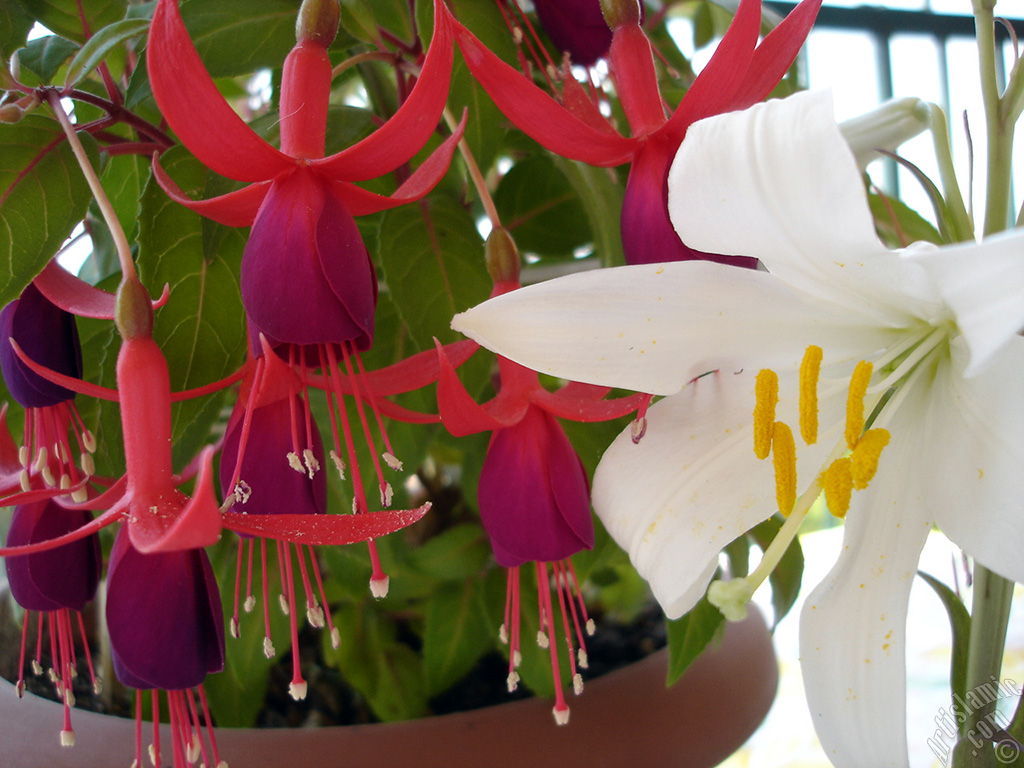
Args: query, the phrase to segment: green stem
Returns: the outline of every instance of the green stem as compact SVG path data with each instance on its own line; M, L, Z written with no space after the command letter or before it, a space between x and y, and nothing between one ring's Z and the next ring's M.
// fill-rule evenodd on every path
M954 231L953 235L956 242L963 242L974 239L973 223L967 211L957 179L953 162L947 118L943 110L937 104L928 104L929 122L933 138L934 148L943 189L943 194Z
M60 97L55 90L48 90L47 100L58 121L61 125L112 236L117 251L122 273L124 279L137 280L130 246L120 222L95 170L92 166L74 127L71 123L60 102Z
M981 87L984 106L988 141L987 154L987 171L986 208L983 234L988 235L1004 230L1009 226L1011 177L1011 154L1014 125L1003 118L1003 107L996 78L996 52L994 28L993 2L989 0L974 0L974 10L981 79Z
M989 768L996 764L992 741L984 735L995 731L991 717L996 707L996 699L973 708L974 704L989 697L980 694L992 685L992 678L999 679L1014 586L1014 582L1007 580L976 563L975 568L967 667L964 721L960 726L960 738L953 756L953 768Z

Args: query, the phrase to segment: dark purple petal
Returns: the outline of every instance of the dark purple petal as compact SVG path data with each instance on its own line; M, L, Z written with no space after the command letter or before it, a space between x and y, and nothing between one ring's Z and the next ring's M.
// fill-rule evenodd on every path
M332 189L333 184L304 168L275 180L258 214L243 255L241 278L242 298L252 326L275 342L302 345L352 342L361 350L371 345L377 294L376 274L353 218Z
M757 260L751 257L712 254L692 249L681 241L669 218L667 207L667 172L678 147L662 139L652 138L637 155L630 169L621 214L621 233L625 257L627 264L639 264L691 260L706 260L738 267L756 268Z
M75 392L48 381L32 371L18 358L10 344L12 338L18 343L29 358L43 366L68 376L80 378L82 374L81 350L75 321L72 315L58 308L42 295L34 285L29 284L19 298L9 303L0 313L0 366L11 395L24 407L46 407L73 399Z
M291 407L287 397L254 409L239 478L249 496L236 502L232 511L249 514L319 514L326 512L326 474L323 470L315 472L312 478L293 469L289 464L288 453L294 450L292 432ZM232 479L237 461L243 422L244 403L239 403L242 408L231 421L226 435L220 466L221 489L225 498L233 492ZM299 457L307 445L303 401L298 397L293 397L296 418L296 437ZM315 422L311 422L312 448L315 459L325 469L322 441Z
M198 549L143 555L131 546L126 526L121 527L114 544L109 561L106 617L113 654L115 672L122 683L135 688L175 690L192 688L202 683L207 673L220 671L224 665L224 638L221 600L206 551Z
M612 32L606 23L600 5L600 0L533 0L541 24L555 45L560 50L570 52L572 63L588 66L594 63L606 54L612 42Z
M94 596L99 582L101 566L101 554L98 534L92 534L82 539L53 549L26 555L7 557L5 563L11 591L17 603L27 610L50 611L66 608L80 611ZM68 533L91 521L91 514L83 510L66 510L50 499L16 507L12 515L6 546L19 546L48 540Z
M478 499L483 524L489 535L498 563L509 568L529 561L552 561L564 558L593 545L593 530L588 483L584 469L563 430L555 418L538 408L531 407L518 424L494 431L479 480Z

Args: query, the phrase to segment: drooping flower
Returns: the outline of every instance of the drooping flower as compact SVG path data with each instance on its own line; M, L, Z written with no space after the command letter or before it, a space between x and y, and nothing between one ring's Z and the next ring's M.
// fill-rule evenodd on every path
M7 578L12 597L26 612L23 622L17 689L20 696L24 690L23 676L30 615L35 614L38 628L36 648L32 664L34 674L42 674L43 625L49 634L50 678L64 707L64 720L60 736L62 745L71 746L75 740L70 718L70 708L74 705L73 680L76 675L75 633L79 635L93 689L98 692L99 686L94 670L81 611L94 597L99 581L102 561L98 534L93 535L55 549L5 559ZM51 500L43 500L16 507L11 517L6 546L30 544L61 536L91 521L89 512L64 510Z
M180 140L210 169L235 180L255 182L237 192L204 201L192 201L154 164L157 179L174 201L228 226L253 226L242 259L241 288L255 356L265 355L265 348L276 348L301 381L319 367L328 386L334 446L330 456L340 471L351 466L353 508L357 513L369 510L344 395L353 395L362 432L372 452L382 506L390 507L392 491L383 466L400 470L367 383L359 353L371 346L377 297L376 273L353 217L380 211L420 199L445 175L462 130L459 126L390 197L371 193L352 183L383 175L408 162L432 136L446 102L453 52L450 24L435 1L435 32L414 87L395 115L368 138L334 155L324 157L332 69L327 50L338 29L339 8L334 0L307 0L298 13L297 42L284 63L280 101L281 149L273 148L244 123L226 103L203 66L181 20L176 0L159 0L146 54L155 99ZM387 593L388 581L371 540L371 590L379 597ZM376 419L379 438L373 436L365 406L366 401ZM262 387L261 378L274 368L257 369L254 387ZM308 406L303 399L304 421L309 424Z
M593 634L593 624L587 617L570 556L593 546L594 536L588 480L583 465L556 417L580 421L610 420L634 412L648 401L644 395L604 401L609 389L572 383L553 393L543 388L536 373L502 357L498 357L500 379L497 396L483 405L477 404L463 387L442 346L437 345L441 368L437 394L441 420L452 435L462 436L483 431L492 431L478 485L478 509L498 564L508 569L507 604L500 637L510 646L508 688L514 691L520 678L516 669L520 660L519 567L531 561L535 564L540 614L538 644L550 649L556 699L552 714L560 725L568 722L569 714L561 684L556 635L561 633L565 639L575 693L581 693L583 685L577 666L587 668L584 633ZM495 228L488 239L488 264L495 281L492 297L518 290L518 253L507 231ZM561 629L556 623L549 583L552 579L561 612Z
M84 500L85 492L80 483L94 472L92 453L96 447L94 438L85 426L74 405L74 392L51 382L29 369L15 353L10 343L13 339L30 357L49 368L71 377L80 377L82 370L81 350L74 317L49 301L31 282L18 298L9 303L0 313L0 364L8 390L17 402L25 408L25 430L19 454L20 468L18 480L22 490L42 486L66 489L77 486L70 494L78 501ZM76 463L73 455L77 452L80 457L80 468ZM13 490L12 483L6 482L3 490Z
M137 735L141 732L142 690L152 690L153 723L159 722L158 690L166 691L175 767L192 764L201 753L205 765L221 766L202 683L208 673L220 672L224 666L224 632L220 596L209 559L202 548L143 554L132 545L127 527L122 527L115 539L108 566L106 606L106 621L110 640L114 670L120 682L136 689ZM154 727L152 752L155 766L160 764L159 729ZM142 765L141 738L136 739L136 765ZM200 716L207 726L207 739L203 739ZM200 707L194 701L198 694Z
M558 49L569 52L573 63L589 67L607 53L612 41L612 32L605 20L601 8L600 0L535 0L534 5L540 23Z
M695 259L705 259L744 266L754 266L750 257L701 253L679 239L669 220L667 208L667 175L670 164L690 125L707 116L744 108L764 99L781 79L794 60L816 16L821 0L804 0L758 45L761 0L741 0L733 21L709 63L698 76L669 118L658 85L650 42L642 30L639 6L630 0L614 4L618 9L608 22L615 27L608 58L618 97L631 127L629 138L616 132L569 75L564 80L563 106L487 49L470 31L454 20L455 37L472 74L509 119L540 144L558 155L603 167L631 163L621 215L621 232L626 261L631 264Z
M1012 580L1024 580L1019 548L1024 528L1019 504L1024 492L1024 404L1018 387L1024 372L1024 259L1024 231L942 248L920 244L892 253L878 241L854 158L835 125L827 95L803 94L695 124L674 163L670 180L672 216L683 237L697 246L759 257L768 273L701 263L636 266L577 275L502 296L457 318L452 325L499 353L553 375L670 395L649 410L649 431L638 446L622 435L604 456L594 482L595 510L653 588L669 617L684 614L704 592L723 546L777 509L770 469L749 461L756 370L778 371L778 421L797 424L808 400L785 395L797 391L806 348L821 346L818 441L799 451L799 470L820 483L824 457L848 451L850 403L865 402L876 426L892 435L872 482L852 499L846 518L844 548L834 569L808 598L801 619L801 656L807 694L820 740L835 765L906 765L905 696L905 625L909 592L922 546L933 523L983 565ZM857 360L874 365L855 369L857 398L844 385Z

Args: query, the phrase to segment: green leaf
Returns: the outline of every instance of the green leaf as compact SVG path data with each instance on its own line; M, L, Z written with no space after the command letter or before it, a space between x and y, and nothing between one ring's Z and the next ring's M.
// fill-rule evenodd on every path
M139 272L152 293L157 296L165 283L171 285L170 301L157 312L153 336L168 359L172 390L178 391L204 385L225 377L242 366L246 353L246 329L238 282L241 255L246 241L246 230L231 229L202 218L170 200L157 184L151 182L143 192L139 222ZM223 392L176 404L172 425L175 465L179 466L191 460L201 446L207 442L223 401ZM180 147L164 154L163 166L187 192L198 198L207 196L206 181L210 173Z
M262 0L258 4L247 0L190 0L181 4L182 17L195 46L211 76L216 78L249 74L255 69L280 67L288 53L295 44L295 26L298 4L292 0Z
M590 242L592 238L587 222L586 212L572 185L548 156L540 155L519 161L503 176L494 195L494 201L503 223L513 235L520 250L547 256L571 257L574 250Z
M954 235L957 231L957 224L946 203L942 194L931 179L917 166L904 158L888 152L882 152L905 168L913 175L927 195L931 203L939 226L940 236L940 243L954 242L958 240Z
M85 77L104 60L110 51L131 38L141 34L149 28L149 21L141 19L125 19L105 27L91 37L87 43L79 50L69 66L64 87L69 88Z
M90 30L95 32L125 17L127 4L126 0L17 0L31 17L50 30L60 36L78 43L84 43L86 38L83 28L80 12L84 15Z
M264 703L269 671L291 647L289 620L278 607L277 595L281 581L277 558L271 555L268 564L268 584L272 587L269 602L272 641L277 654L269 659L264 652L264 629L263 602L258 571L253 578L256 606L252 613L242 613L239 618L239 637L227 636L225 644L225 668L223 672L207 677L204 684L212 712L219 727L253 727ZM229 627L234 609L232 590L235 584L236 555L238 542L234 537L227 537L209 552L221 588L225 627ZM254 554L253 569L260 569L259 554ZM240 599L245 600L243 585ZM247 577L243 569L242 580Z
M951 694L963 700L967 687L967 668L969 655L970 615L960 598L946 585L934 577L922 571L918 571L918 575L933 589L945 607L950 621L952 642L950 675L951 687Z
M553 159L573 187L581 202L589 223L594 245L594 251L603 266L616 266L625 264L621 238L620 221L624 189L606 169L594 167L579 162L557 157Z
M0 54L7 58L17 50L25 45L27 35L33 24L33 20L29 17L17 2L5 2L0 4Z
M462 338L448 327L453 315L485 300L492 287L484 265L482 240L469 213L451 197L435 195L421 205L408 205L385 212L380 223L377 250L387 286L418 350L431 348L435 336L445 343Z
M803 574L804 560L798 537L794 538L778 563L769 576L772 592L772 603L774 615L774 625L777 625L793 606L799 593ZM753 528L749 533L764 552L778 533L784 521L780 515L776 514Z
M478 525L461 524L447 530L427 541L412 552L412 562L415 567L435 578L449 580L471 579L483 571L490 559L491 552L482 529Z
M17 124L0 126L0 260L4 261L0 273L0 306L17 297L28 283L55 255L74 227L84 216L91 197L87 183L58 123L41 115L28 115ZM92 162L96 164L95 144L89 136L83 134L82 139Z
M481 583L474 578L463 582L446 585L437 590L429 599L425 611L423 657L427 696L431 697L443 692L471 671L476 663L493 645L491 628L482 604L483 597Z
M711 42L715 34L715 26L709 3L704 2L699 4L693 16L693 41L695 49L703 48Z
M411 648L397 640L397 626L390 616L371 607L367 609L361 605L345 604L332 613L333 620L341 635L339 649L332 649L325 633L323 644L325 659L342 673L349 684L364 695L377 716L386 721L409 719L427 714L428 710L419 658Z
M690 665L710 644L724 624L725 618L718 609L709 603L705 595L685 616L675 620L666 620L666 624L669 653L669 664L667 684L672 685L682 676Z
M888 247L895 249L902 248L915 241L925 241L940 244L944 243L940 233L926 220L915 211L897 199L876 193L869 193L869 204L879 236Z
M41 83L50 83L59 69L69 57L79 49L77 44L61 37L54 35L48 35L31 41L19 54L19 60L22 67L35 74L39 79Z

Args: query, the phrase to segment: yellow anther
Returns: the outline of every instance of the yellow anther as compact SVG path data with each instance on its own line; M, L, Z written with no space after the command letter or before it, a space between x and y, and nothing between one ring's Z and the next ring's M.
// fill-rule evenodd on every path
M753 416L754 438L754 453L760 459L767 458L771 449L771 445L776 406L778 401L778 375L770 369L762 369L756 377L755 388L756 401Z
M810 445L816 443L818 426L818 406L817 387L823 353L820 347L811 344L806 350L800 369L799 394L799 410L801 434L805 444Z
M837 518L844 518L849 508L853 487L853 482L851 472L851 460L847 458L839 458L834 461L822 475L822 485L824 489L826 501L830 512Z
M884 429L877 428L869 430L862 435L851 455L851 472L853 487L859 490L866 488L876 473L881 452L890 441L890 433Z
M776 493L779 512L784 516L788 516L795 505L797 486L795 444L792 432L789 426L782 422L775 422L773 427L772 446L773 461L776 483Z
M847 445L851 450L855 447L864 429L864 399L872 375L873 367L869 362L861 361L856 367L851 378L848 394L845 433Z

